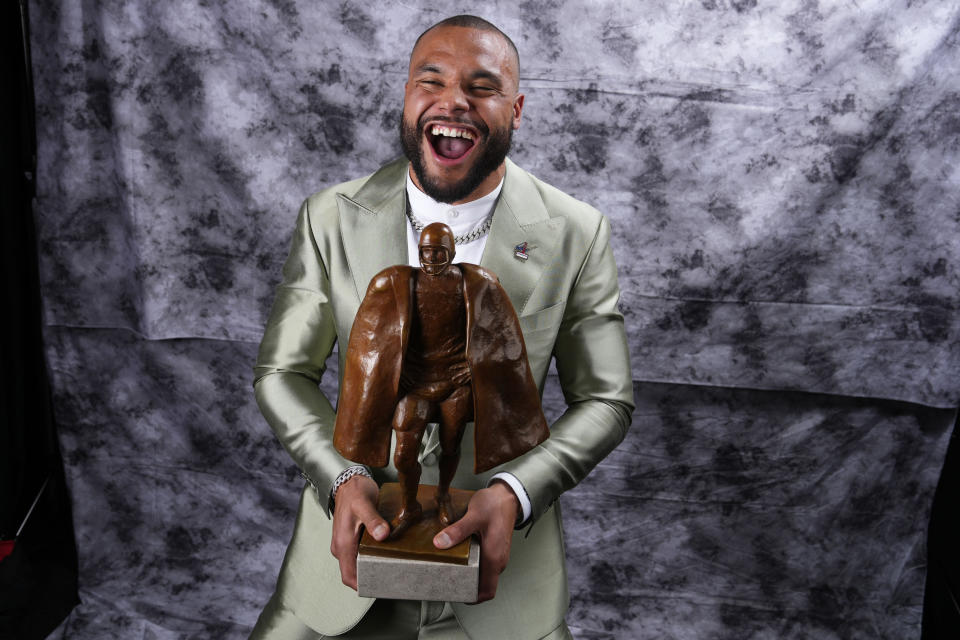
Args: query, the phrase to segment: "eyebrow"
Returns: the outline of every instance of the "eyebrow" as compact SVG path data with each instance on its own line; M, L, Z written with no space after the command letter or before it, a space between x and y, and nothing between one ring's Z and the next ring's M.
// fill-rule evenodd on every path
M431 63L427 63L420 66L415 69L415 73L440 73L442 72L441 68Z

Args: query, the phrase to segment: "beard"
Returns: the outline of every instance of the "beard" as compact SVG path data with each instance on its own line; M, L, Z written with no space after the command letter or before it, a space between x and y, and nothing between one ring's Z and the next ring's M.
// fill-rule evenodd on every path
M421 141L424 140L425 123L422 118L415 127L409 126L401 113L400 124L400 136L403 149L424 192L436 201L443 203L452 203L462 200L472 193L481 183L503 163L512 144L512 127L506 127L492 131L482 123L468 123L478 129L483 137L484 142L467 173L462 179L451 184L446 183L427 174L424 162ZM446 121L452 123L458 122L452 118L441 119L433 118L430 123Z

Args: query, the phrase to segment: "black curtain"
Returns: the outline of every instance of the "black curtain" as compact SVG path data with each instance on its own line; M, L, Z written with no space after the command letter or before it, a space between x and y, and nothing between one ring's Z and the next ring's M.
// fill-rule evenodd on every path
M928 563L925 590L922 629L922 640L953 640L960 635L960 520L958 516L957 500L960 495L960 438L957 434L960 423L960 419L955 425L934 499L928 533Z
M26 0L3 4L2 27L2 128L0 202L2 206L3 313L8 328L0 333L2 429L0 433L0 539L13 540L33 504L37 503L16 541L13 552L0 562L0 638L23 640L45 637L56 628L77 603L77 556L69 501L52 412L48 379L44 358L36 240L32 205L35 184L36 142Z

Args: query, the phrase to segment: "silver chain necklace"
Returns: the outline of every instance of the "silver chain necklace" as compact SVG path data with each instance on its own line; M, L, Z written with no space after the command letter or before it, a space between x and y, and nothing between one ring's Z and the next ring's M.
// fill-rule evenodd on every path
M465 234L459 236L455 236L455 245L462 245L477 240L488 233L492 225L493 213L491 212L480 226ZM417 233L422 233L425 226L413 213L408 202L406 213L409 220L412 226Z

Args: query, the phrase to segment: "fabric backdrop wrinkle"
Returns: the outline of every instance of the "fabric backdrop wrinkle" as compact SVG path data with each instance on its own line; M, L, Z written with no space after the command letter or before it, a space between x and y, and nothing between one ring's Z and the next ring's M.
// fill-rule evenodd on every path
M960 161L960 8L944 3L703 0L697 3L529 0L488 4L485 15L512 36L520 49L524 115L510 155L521 167L602 210L610 218L639 405L627 441L563 501L572 597L569 623L579 638L916 637L923 589L924 535L931 500L960 397ZM458 1L390 3L376 10L357 2L36 0L31 8L39 153L37 215L48 355L81 555L81 605L62 628L63 637L90 638L119 632L147 637L244 637L270 592L290 533L300 478L253 405L250 371L302 198L323 187L369 173L399 153L397 130L409 47L423 28L446 16L478 9ZM548 416L557 417L564 403L553 376L544 395ZM321 386L335 400L336 358Z

